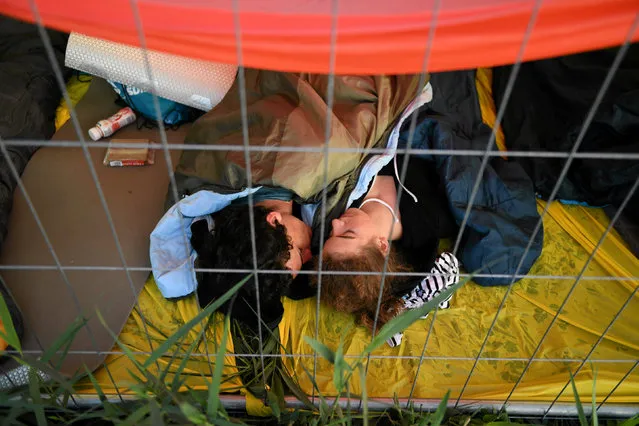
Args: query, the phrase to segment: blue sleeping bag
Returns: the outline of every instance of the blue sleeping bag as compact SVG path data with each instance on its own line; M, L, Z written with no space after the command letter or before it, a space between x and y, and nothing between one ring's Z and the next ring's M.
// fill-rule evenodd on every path
M524 253L539 219L532 181L520 165L496 156L489 160L472 206L457 255L467 271L472 272L484 267L480 274L493 274L502 276L473 278L479 284L489 286L511 284L513 274L526 274L540 255L543 244L543 225L539 230L525 256ZM417 111L416 126L411 147L421 149L456 150L485 150L492 130L483 123L475 83L475 71L458 71L431 75L431 84L433 88L433 101ZM445 184L450 209L458 225L462 223L482 161L482 155L419 155L434 162L440 177ZM400 135L399 148L408 147L409 127L405 125Z

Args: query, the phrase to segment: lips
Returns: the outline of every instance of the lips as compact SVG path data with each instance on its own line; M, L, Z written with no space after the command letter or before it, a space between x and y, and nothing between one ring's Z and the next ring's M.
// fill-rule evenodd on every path
M303 264L311 260L312 256L312 254L310 248L308 248L302 251L302 262Z

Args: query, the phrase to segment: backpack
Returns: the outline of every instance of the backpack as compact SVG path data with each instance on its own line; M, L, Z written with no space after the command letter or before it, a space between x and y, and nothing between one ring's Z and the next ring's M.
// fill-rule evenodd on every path
M152 94L132 86L110 81L108 81L113 88L123 101L137 113L150 120L157 121L157 118ZM172 126L178 125L188 121L192 121L197 117L203 113L193 108L165 98L158 97L160 114L165 125Z

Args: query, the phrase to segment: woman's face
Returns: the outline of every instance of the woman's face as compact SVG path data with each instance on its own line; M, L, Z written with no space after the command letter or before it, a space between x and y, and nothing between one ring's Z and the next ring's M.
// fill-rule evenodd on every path
M374 242L383 250L383 243L387 237L379 235L377 228L368 214L359 209L354 208L350 208L343 214L339 218L332 221L332 232L329 238L324 245L323 254L333 258L346 257L351 257L360 253L364 247Z

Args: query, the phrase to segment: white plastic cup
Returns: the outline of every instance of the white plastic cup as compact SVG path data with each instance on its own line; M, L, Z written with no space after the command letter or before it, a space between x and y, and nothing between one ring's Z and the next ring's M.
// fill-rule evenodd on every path
M94 128L89 129L88 134L92 140L96 141L104 137L108 137L114 134L119 129L135 122L136 116L133 110L129 107L125 107L109 118L99 121Z

